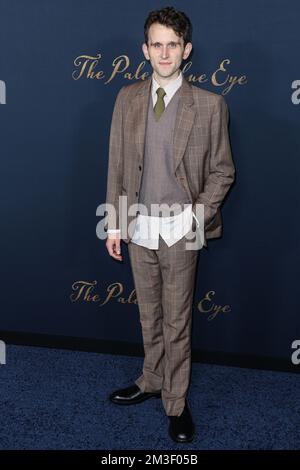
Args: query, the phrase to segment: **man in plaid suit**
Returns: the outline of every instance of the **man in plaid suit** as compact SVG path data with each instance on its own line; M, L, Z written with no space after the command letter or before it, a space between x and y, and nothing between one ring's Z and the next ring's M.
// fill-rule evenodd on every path
M191 36L192 25L187 16L171 7L149 13L144 27L145 41L142 47L146 59L150 61L153 71L151 78L122 87L117 96L112 119L110 136L106 202L107 208L106 230L108 234L106 246L109 253L115 260L122 260L121 240L127 243L139 308L145 356L142 373L133 384L112 393L109 400L118 405L138 404L151 397L160 398L169 421L169 434L175 442L189 442L193 439L195 428L187 398L191 369L191 339L192 305L197 259L200 248L207 243L207 239L220 237L222 228L220 206L233 181L235 173L228 136L228 109L223 97L190 84L179 70L183 59L187 59L192 49ZM130 211L137 203L139 210ZM187 249L188 239L193 247ZM158 212L152 208L164 208Z

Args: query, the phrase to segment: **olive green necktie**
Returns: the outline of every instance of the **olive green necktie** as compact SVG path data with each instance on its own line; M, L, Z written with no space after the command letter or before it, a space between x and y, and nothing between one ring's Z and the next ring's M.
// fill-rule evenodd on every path
M160 88L157 89L156 92L158 96L157 101L154 107L154 112L156 121L158 121L165 108L165 105L163 97L164 97L166 93L164 89L160 87Z

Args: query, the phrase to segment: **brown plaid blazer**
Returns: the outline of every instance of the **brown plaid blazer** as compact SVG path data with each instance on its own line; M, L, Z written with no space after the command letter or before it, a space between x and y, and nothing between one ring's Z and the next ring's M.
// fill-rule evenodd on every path
M188 194L195 210L195 204L200 203L204 205L204 221L205 235L207 239L221 236L222 230L222 222L220 210L220 206L234 179L235 171L231 153L228 131L228 109L225 101L222 96L192 85L183 77L182 85L179 91L180 95L178 111L176 119L173 145L174 151L174 170L176 178ZM133 203L137 205L142 176L147 110L148 103L151 96L151 77L143 81L139 81L122 87L117 96L113 112L110 132L106 203L114 205L117 215L116 219L107 211L104 230L121 228L121 236L127 244L130 240L130 236L122 236L123 227L119 225L119 195L127 195L128 209ZM137 212L127 218L127 226L136 218Z

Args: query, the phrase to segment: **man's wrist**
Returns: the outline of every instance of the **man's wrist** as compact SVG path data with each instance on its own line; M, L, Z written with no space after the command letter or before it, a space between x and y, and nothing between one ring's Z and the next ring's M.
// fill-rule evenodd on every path
M107 237L111 239L114 238L120 238L120 229L108 229L107 232Z

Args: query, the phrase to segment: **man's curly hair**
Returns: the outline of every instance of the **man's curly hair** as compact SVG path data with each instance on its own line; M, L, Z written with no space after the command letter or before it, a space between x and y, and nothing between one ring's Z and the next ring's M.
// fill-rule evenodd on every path
M151 11L148 16L145 22L144 27L144 33L145 43L148 44L148 34L150 26L154 23L158 23L167 27L171 28L176 32L178 36L183 38L184 46L189 42L191 42L192 36L192 25L190 20L185 13L177 10L173 7L165 7L165 8L158 10Z

